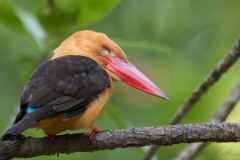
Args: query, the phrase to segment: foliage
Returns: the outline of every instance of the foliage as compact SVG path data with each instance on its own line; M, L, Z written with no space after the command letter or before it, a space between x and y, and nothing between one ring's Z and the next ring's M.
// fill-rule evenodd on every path
M23 87L34 68L43 60L51 57L52 51L58 46L61 41L74 32L83 29L91 29L105 33L123 48L131 61L163 89L172 100L166 101L147 95L120 83L115 83L113 96L108 107L99 120L98 125L103 129L109 129L164 125L168 123L179 107L208 73L232 46L240 34L239 1L235 0L228 1L220 0L206 0L198 1L184 0L180 2L176 0L101 0L97 1L91 0L68 1L62 0L29 1L21 0L0 0L0 65L0 82L1 86L0 95L1 101L0 128L2 132L9 123L11 117L14 113ZM224 101L229 93L239 80L239 63L237 63L209 92L185 119L184 123L208 122ZM119 149L119 150L90 153L79 153L67 155L44 157L46 159L97 159L141 159L144 155L144 151L137 149ZM221 147L221 153L226 153L229 148L233 150L240 146L237 144L212 144L197 159L227 159L221 154L215 154ZM173 159L185 145L176 145L169 147L162 147L158 153L159 159ZM239 120L239 104L228 120L232 122ZM26 134L34 135L43 135L40 131L29 130ZM34 159L42 159L42 156Z

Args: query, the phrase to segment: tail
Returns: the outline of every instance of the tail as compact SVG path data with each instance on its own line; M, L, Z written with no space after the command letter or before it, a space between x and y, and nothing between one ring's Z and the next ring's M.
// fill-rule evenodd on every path
M0 139L1 141L9 139L12 137L15 137L21 134L22 132L31 127L38 122L36 121L35 121L32 119L30 119L26 117L27 118L24 118L20 121L16 123L4 133L4 134Z
M8 129L0 139L1 141L9 139L13 137L15 137L19 136L22 132L31 127L38 122L43 119L52 117L57 115L57 113L52 107L45 105L47 106L43 106L37 109L33 112L32 112L25 114L23 118L16 123L14 123L12 127Z

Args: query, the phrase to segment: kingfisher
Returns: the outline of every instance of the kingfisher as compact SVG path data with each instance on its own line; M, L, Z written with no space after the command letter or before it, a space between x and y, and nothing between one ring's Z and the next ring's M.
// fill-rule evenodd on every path
M165 99L169 99L165 93L160 89L128 60L123 50L114 42L105 35L105 34L89 30L84 30L75 33L61 43L59 47L54 51L52 59L45 62L39 65L32 74L22 93L20 100L20 109L12 125L4 134L1 139L4 140L9 139L13 136L17 136L27 129L30 128L42 129L44 133L52 139L59 133L69 130L86 129L90 130L89 138L90 140L101 130L95 125L96 121L107 104L111 96L112 92L113 81L120 81L147 93Z

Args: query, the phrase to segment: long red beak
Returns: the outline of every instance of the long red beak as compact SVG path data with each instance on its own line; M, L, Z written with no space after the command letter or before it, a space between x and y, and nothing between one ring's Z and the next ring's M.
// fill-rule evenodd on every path
M165 93L160 89L149 79L140 71L130 62L127 60L123 60L117 57L109 57L103 56L107 63L106 68L108 70L118 77L125 83L140 90L153 95L159 97L166 99L169 99Z

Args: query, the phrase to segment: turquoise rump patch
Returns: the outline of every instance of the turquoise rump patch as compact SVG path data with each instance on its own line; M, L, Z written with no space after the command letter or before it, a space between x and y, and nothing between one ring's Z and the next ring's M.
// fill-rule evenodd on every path
M28 113L32 113L36 111L36 108L32 107L33 106L28 106L26 112Z

